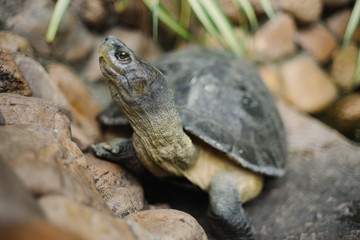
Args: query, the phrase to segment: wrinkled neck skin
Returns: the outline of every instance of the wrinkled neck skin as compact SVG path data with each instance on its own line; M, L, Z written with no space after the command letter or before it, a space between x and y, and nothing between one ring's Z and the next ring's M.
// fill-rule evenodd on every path
M183 171L192 166L197 156L197 150L188 136L184 133L180 118L175 106L172 92L168 87L165 79L162 75L149 86L150 90L147 94L136 100L126 102L122 100L118 90L114 84L109 84L113 99L120 109L126 116L134 131L133 140L136 153L141 162L149 171L158 176L176 175L181 176Z

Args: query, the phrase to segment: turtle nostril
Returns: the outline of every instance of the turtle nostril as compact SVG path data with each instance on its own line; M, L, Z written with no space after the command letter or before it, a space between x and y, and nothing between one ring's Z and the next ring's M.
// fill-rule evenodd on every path
M105 41L108 41L109 39L109 37L107 37L106 36Z

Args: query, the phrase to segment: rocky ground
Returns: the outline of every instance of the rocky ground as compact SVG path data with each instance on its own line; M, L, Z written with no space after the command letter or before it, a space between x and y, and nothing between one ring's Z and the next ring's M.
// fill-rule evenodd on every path
M186 188L151 178L145 180L129 173L118 165L97 159L87 148L91 144L124 132L105 129L97 124L96 117L99 112L110 100L107 90L98 67L97 47L106 35L117 35L137 52L150 61L154 61L162 52L161 47L139 31L109 27L104 32L97 29L118 21L116 17L103 18L111 11L102 5L101 1L75 1L66 15L54 46L46 44L43 37L52 8L52 2L45 0L24 1L0 1L0 11L0 121L0 235L2 239L132 239L212 239L205 217L207 201L207 195L193 188ZM256 199L245 206L252 221L258 239L360 239L360 146L307 114L323 114L331 117L335 126L354 137L360 122L360 102L359 93L355 91L349 93L351 74L354 68L358 49L355 43L344 49L339 49L339 40L343 33L350 11L347 5L350 1L314 0L311 10L303 10L298 1L277 1L277 8L281 9L273 20L265 23L252 38L254 49L248 53L256 61L265 82L278 99L280 111L288 133L288 158L286 175L278 179L267 179L263 193ZM336 4L346 4L328 15L321 14L322 9ZM358 35L354 35L354 43L360 39Z

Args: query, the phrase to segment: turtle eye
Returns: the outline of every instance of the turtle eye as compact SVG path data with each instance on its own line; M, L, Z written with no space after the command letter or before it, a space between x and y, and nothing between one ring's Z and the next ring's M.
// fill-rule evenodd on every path
M129 53L128 53L124 51L116 51L115 54L115 56L118 60L127 62L131 60L130 57Z

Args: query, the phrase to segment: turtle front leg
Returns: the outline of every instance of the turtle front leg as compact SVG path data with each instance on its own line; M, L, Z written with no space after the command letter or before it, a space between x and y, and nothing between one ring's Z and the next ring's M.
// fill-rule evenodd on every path
M243 209L237 184L235 178L229 174L225 173L219 173L211 179L209 190L209 218L213 233L217 239L230 240L248 240L255 239L253 231L250 222Z
M116 138L107 142L103 142L91 145L91 150L94 152L96 156L105 160L120 164L128 169L134 173L142 173L145 169L136 155L132 140L124 138Z

